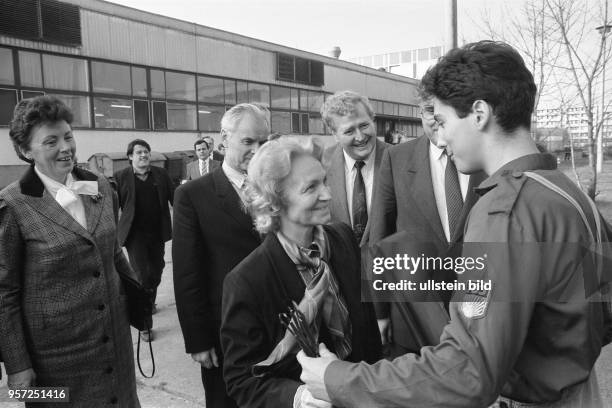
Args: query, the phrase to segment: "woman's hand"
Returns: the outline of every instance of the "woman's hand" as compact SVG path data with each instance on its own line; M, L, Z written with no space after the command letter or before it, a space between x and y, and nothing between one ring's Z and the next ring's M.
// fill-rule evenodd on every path
M36 386L36 375L32 367L27 369L13 374L8 374L8 381L7 381L9 389L19 389Z

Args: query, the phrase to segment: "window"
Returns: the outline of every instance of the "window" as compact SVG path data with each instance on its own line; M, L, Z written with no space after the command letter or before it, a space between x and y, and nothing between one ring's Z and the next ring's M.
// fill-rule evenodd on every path
M12 119L13 113L14 108L17 103L17 93L15 90L5 89L0 89L0 126L7 126Z
M249 97L247 87L247 83L245 82L240 81L236 81L237 93L237 100L236 102L237 104L249 102Z
M159 70L150 70L151 93L151 97L156 98L166 98L166 89L164 72Z
M19 51L19 61L20 81L22 86L33 87L43 87L42 76L41 58L40 54L31 52Z
M309 122L309 116L307 113L303 113L302 115L301 113L301 132L306 134L309 133L309 126L308 128Z
M140 97L147 97L148 92L147 91L147 80L146 69L142 68L135 67L131 67L132 79L132 95Z
M396 52L397 53L393 53L389 54L389 65L396 65L400 64L400 53Z
M389 102L383 102L383 114L386 115L394 115L393 104Z
M270 102L270 89L268 85L257 84L253 83L249 83L248 86L249 102L254 103L258 103L263 105L269 108Z
M291 133L292 129L291 122L291 112L283 112L271 111L271 130L274 132L278 132L283 134L287 134Z
M399 115L404 117L408 117L411 116L410 107L407 105L400 104L399 107Z
M324 68L323 63L318 61L297 57L287 54L277 53L277 63L276 78L280 80L304 83L309 85L320 86L324 85Z
M289 88L275 86L271 86L271 104L272 108L276 108L289 109L291 108L291 89Z
M81 45L80 15L79 6L53 0L2 0L2 14L0 14L0 33L23 39L42 40L47 42L70 45Z
M224 106L204 105L200 104L198 107L199 131L206 131L215 132L220 131L221 126L220 125L221 119L225 111Z
M193 75L171 72L165 72L166 86L166 99L172 99L194 101L196 100L196 93L195 76ZM195 117L195 107L194 109L194 119Z
M92 74L92 80L93 92L116 94L130 95L132 87L131 84L131 80L130 67L127 65L123 65L100 62L93 61L91 64Z
M301 128L300 123L300 114L298 113L292 113L291 124L292 122L292 133L300 133Z
M110 98L94 98L94 112L95 128L134 128L133 123L133 110L132 101L128 99Z
M404 63L410 63L411 61L411 52L409 51L402 51L401 54L401 62Z
M0 83L7 85L14 85L15 81L14 76L13 59L12 54L12 50L7 48L0 48Z
M167 124L169 130L197 130L196 105L173 103L167 103Z
M304 90L299 90L299 109L302 110L307 110L308 108L308 91Z
M236 81L232 80L224 80L225 102L226 105L235 105L236 103Z
M441 47L439 46L435 47L430 48L430 58L433 59L437 59L441 57Z
M418 49L418 61L424 61L429 59L429 48L421 48L423 49Z
M311 134L325 134L323 122L320 116L321 115L311 114L309 116L309 129Z
M224 83L223 79L218 78L214 78L202 76L198 76L198 101L202 102L224 104Z
M324 96L323 93L315 92L310 91L309 93L308 91L308 107L306 110L313 112L319 112L324 100Z
M86 61L82 59L63 57L53 55L43 54L43 62L44 86L47 88L78 91L88 91L88 73Z
M27 99L35 97L44 95L44 92L38 91L26 91L22 90L21 93L21 99Z
M167 123L166 103L159 101L153 101L153 125L154 129L159 130L164 130L168 128Z
M150 129L149 105L148 101L144 100L134 100L134 113L135 129Z
M373 58L373 66L375 67L379 67L383 65L383 55L375 55Z
M75 127L91 127L90 116L90 102L89 97L85 96L70 95L58 94L52 94L59 98L69 107L72 112L74 116L72 126Z

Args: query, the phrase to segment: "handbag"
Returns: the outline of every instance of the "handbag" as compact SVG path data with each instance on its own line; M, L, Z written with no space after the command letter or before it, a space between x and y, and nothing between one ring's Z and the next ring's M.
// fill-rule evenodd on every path
M148 342L149 346L152 363L152 373L148 376L143 372L140 361L140 351L141 331L147 331L150 338L151 334L150 332L152 325L152 314L151 291L144 288L140 282L129 276L121 271L118 271L125 293L128 312L128 317L130 325L138 330L137 359L138 369L145 378L152 378L155 373L155 364L151 341Z

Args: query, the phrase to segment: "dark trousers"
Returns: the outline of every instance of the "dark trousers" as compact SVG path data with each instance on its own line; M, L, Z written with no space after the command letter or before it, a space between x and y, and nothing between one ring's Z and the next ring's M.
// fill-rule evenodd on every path
M225 383L223 379L223 359L220 353L220 347L215 347L215 349L219 358L219 367L214 367L210 369L201 368L202 380L205 392L206 408L237 408L237 405L233 399L227 395Z
M157 289L161 281L161 277L165 264L164 260L165 244L162 238L156 234L142 234L131 232L125 244L128 254L129 261L132 267L139 276L144 287L150 290L152 294L152 305L155 301Z

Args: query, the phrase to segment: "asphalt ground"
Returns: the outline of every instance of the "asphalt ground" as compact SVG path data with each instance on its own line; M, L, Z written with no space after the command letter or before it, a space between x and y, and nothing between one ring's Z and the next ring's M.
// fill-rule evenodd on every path
M155 340L152 342L156 369L154 377L149 379L143 377L136 366L137 391L142 407L147 408L164 408L169 407L184 408L205 407L205 401L199 366L185 353L182 336L177 316L173 288L170 242L166 247L166 264L159 289L157 302L158 312L154 317L154 328ZM612 344L604 348L596 366L600 389L605 402L604 406L612 408ZM0 407L5 408L22 407L22 403L9 400L5 372L0 383ZM152 367L148 346L141 342L141 354L140 361L145 374L149 375ZM132 337L134 344L135 360L136 356L138 334L136 330L132 330Z

